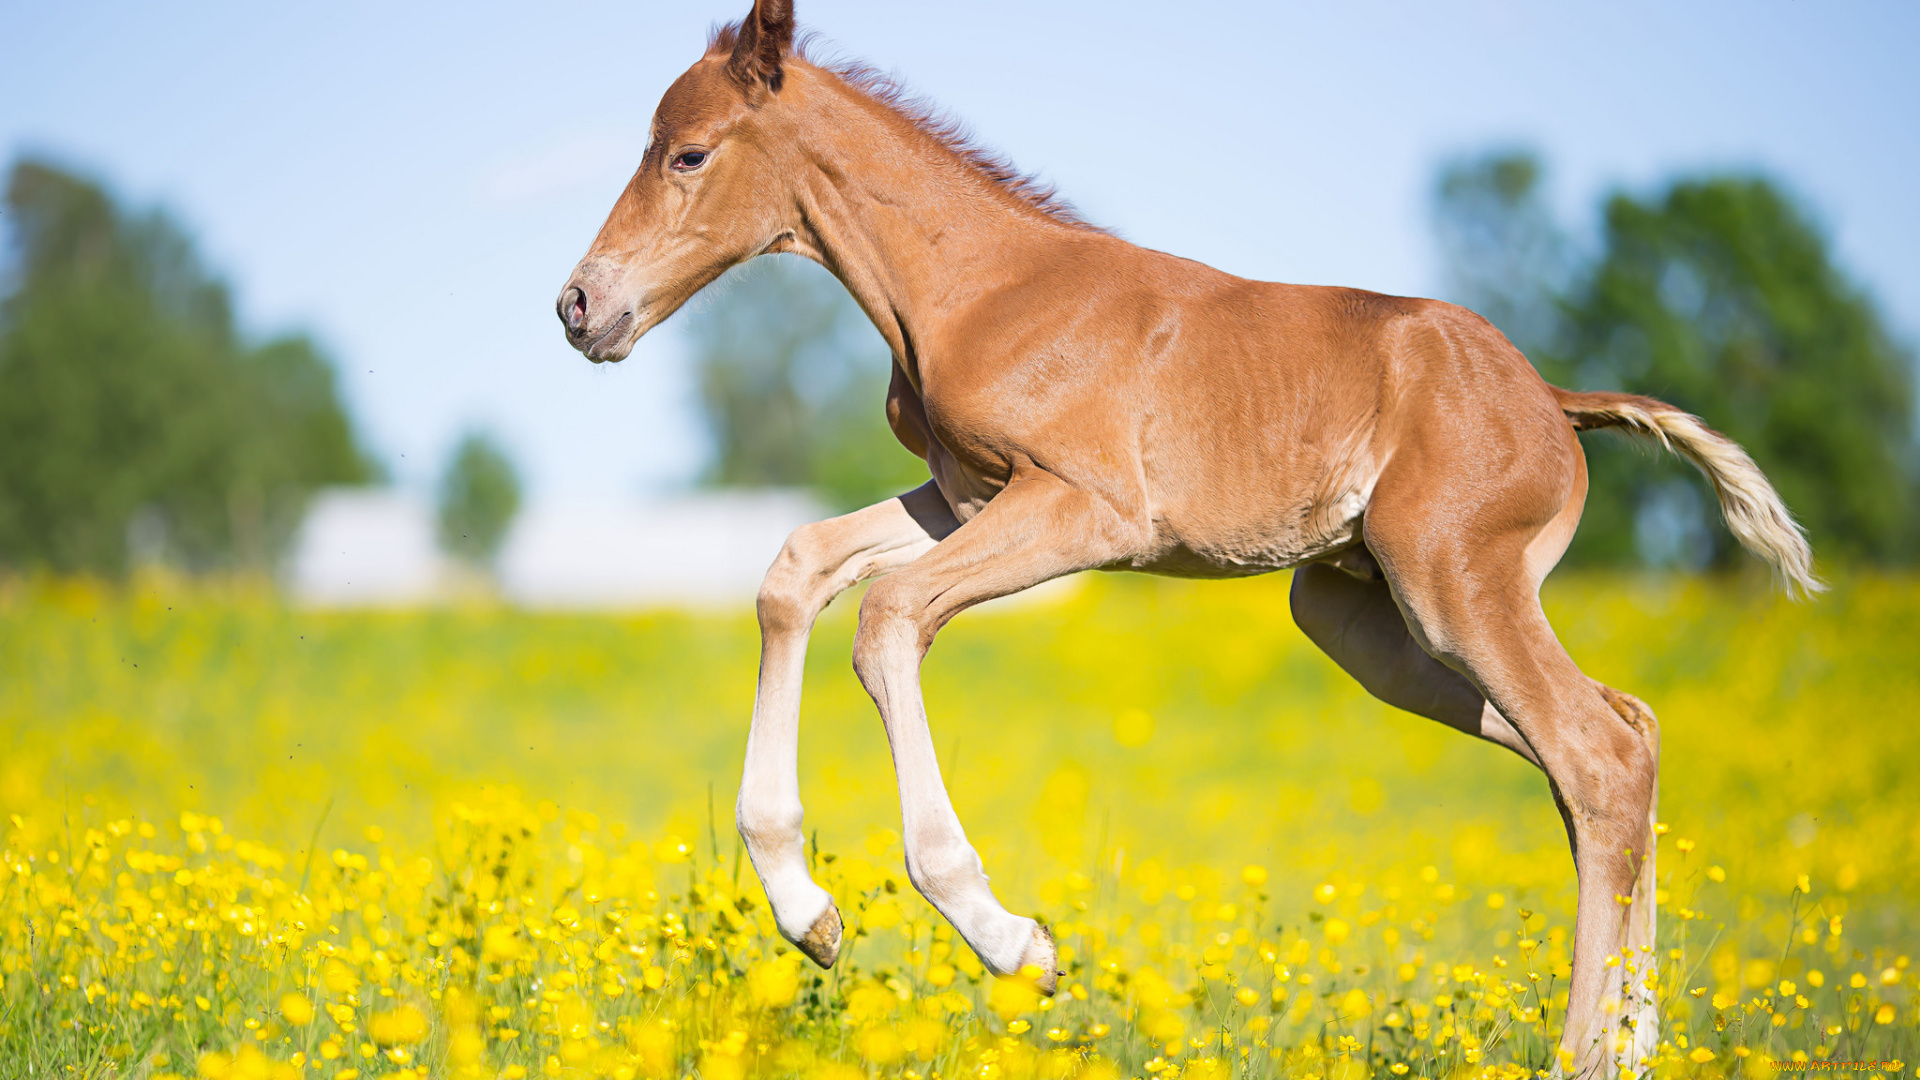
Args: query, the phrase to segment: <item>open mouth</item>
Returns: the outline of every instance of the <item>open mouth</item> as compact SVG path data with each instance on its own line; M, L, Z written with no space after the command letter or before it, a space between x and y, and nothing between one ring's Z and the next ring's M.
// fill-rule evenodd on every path
M611 339L628 324L632 317L632 311L621 314L620 318L605 331L591 342L582 350L590 360L596 363L605 362L607 358L597 354L601 346L606 342Z

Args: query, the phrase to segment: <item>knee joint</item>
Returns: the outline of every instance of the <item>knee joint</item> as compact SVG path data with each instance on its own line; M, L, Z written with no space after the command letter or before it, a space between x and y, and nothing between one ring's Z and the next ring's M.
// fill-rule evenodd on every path
M868 672L874 671L886 654L905 645L912 646L921 639L917 607L909 596L883 578L870 588L862 602L853 647L853 660L856 670L865 678ZM925 652L922 645L917 652Z
M923 895L931 896L950 892L979 875L981 871L978 855L969 847L962 845L957 848L941 845L917 844L908 850L906 861L909 880Z
M765 806L751 805L743 800L736 806L736 828L750 847L763 850L776 845L788 838L799 835L804 818L803 808L798 802L782 805Z
M804 526L791 534L765 576L758 594L756 608L763 632L806 629L824 604L820 597L820 559L812 550L810 526Z

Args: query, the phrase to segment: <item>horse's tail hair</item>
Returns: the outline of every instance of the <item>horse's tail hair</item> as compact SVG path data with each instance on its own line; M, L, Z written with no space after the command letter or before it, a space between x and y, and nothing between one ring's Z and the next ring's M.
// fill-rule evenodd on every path
M1653 398L1622 393L1569 391L1555 387L1553 391L1560 407L1577 431L1616 427L1652 441L1692 462L1712 483L1729 529L1742 545L1771 566L1788 594L1804 598L1827 588L1812 572L1812 553L1803 531L1761 470L1739 445L1707 426L1700 418Z

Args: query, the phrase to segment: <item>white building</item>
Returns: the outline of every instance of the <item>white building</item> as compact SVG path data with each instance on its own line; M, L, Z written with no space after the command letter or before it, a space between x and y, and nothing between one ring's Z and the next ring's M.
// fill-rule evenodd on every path
M534 505L518 516L505 541L496 566L501 591L512 603L531 608L624 608L665 605L698 607L749 604L787 536L801 525L830 516L827 510L804 493L781 491L701 492L663 499Z
M313 499L289 555L288 583L295 597L307 604L333 607L410 606L430 601L442 594L450 580L450 566L438 547L433 509L423 498L395 489L337 488L321 492Z
M751 603L761 579L790 531L829 513L806 494L787 491L697 492L667 498L535 503L522 510L505 539L495 568L500 594L511 603L530 608L606 609L657 606L719 607ZM433 507L422 497L383 489L333 489L316 497L292 550L288 578L296 599L319 607L413 606L454 596L462 589L462 569L437 550Z

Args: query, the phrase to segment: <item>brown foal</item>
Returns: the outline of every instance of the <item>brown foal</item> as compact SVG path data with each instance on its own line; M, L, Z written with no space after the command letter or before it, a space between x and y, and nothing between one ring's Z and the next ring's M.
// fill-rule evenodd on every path
M1574 958L1560 1062L1578 1074L1642 1061L1660 1037L1646 977L1655 964L1653 834L1659 742L1654 715L1635 698L1585 677L1556 639L1536 595L1575 531L1588 483L1577 429L1620 426L1690 458L1713 483L1732 531L1797 591L1818 590L1804 536L1747 454L1693 417L1653 399L1551 388L1488 322L1454 305L1355 290L1255 282L1130 244L1086 224L1004 164L970 147L867 69L814 63L796 46L789 0L758 0L742 24L722 30L659 102L644 159L557 302L570 342L596 362L624 359L638 338L730 267L769 251L809 256L837 274L892 348L887 416L900 441L929 464L932 482L893 500L796 531L769 571L758 601L764 648L736 818L783 935L823 966L835 961L842 927L832 900L807 874L796 758L805 645L814 619L839 591L880 574L861 604L853 664L883 717L899 777L908 875L997 975L1024 973L1052 993L1057 956L1046 928L999 905L943 787L921 697L918 666L939 628L963 609L1079 570L1124 569L1187 577L1238 577L1294 567L1291 607L1302 630L1378 698L1506 747L1542 769L1567 825L1579 879Z

